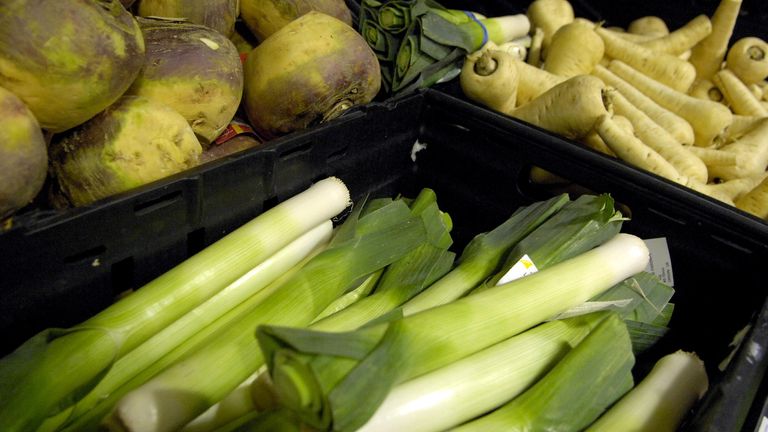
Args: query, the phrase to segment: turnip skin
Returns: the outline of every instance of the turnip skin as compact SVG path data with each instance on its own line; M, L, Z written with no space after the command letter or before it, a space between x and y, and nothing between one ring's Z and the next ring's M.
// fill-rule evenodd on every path
M154 16L158 17L181 18L190 23L206 26L228 37L234 33L235 23L239 13L238 0L209 0L205 1L195 0L140 0L137 7L137 15L144 17Z
M351 107L370 102L378 93L381 83L380 67L374 53L361 36L351 27L336 18L317 12L310 12L289 24L253 49L248 55L245 67L245 90L243 99L249 121L260 136L267 139L310 127L332 119Z
M145 48L142 34L134 18L118 0L87 1L83 0L5 0L0 3L0 84L21 98L36 117L42 128L55 132L60 132L83 123L117 100L131 84L142 66Z
M40 126L32 113L20 99L8 90L0 87L0 219L4 219L31 202L43 187L47 171L47 147Z
M262 41L279 30L290 22L311 11L317 11L334 17L351 26L352 22L352 15L344 0L241 0L240 7L241 17L247 26L258 40Z

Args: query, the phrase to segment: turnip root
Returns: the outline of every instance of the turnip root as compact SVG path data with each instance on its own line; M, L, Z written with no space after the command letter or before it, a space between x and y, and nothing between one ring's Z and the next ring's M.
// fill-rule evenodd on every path
M4 219L31 202L43 187L47 172L47 147L40 126L32 113L18 97L0 86L0 220Z
M761 219L768 219L768 177L766 177L755 187L738 199L735 202L736 207Z
M613 97L613 104L616 115L621 115L629 119L634 128L634 134L645 144L657 152L673 166L679 174L695 181L706 183L708 179L707 168L703 161L676 140L642 111L633 105L618 92Z
M466 57L460 76L460 85L464 94L470 99L496 111L507 113L512 111L516 105L518 80L518 69L515 63L515 59L511 54L488 47Z
M545 71L568 78L576 75L589 74L602 58L604 54L604 44L602 39L594 30L593 24L581 19L575 19L574 21L559 28L552 37L547 53L547 57L544 66Z
M613 59L620 60L651 78L660 82L675 90L686 93L696 78L696 71L691 64L671 54L659 53L642 45L625 40L606 30L599 27L595 30L605 43L605 54Z
M733 72L728 69L721 69L712 76L712 81L720 91L734 114L748 116L768 116L768 110L761 105L760 101L738 77Z
M640 109L668 132L676 140L680 143L688 145L693 144L695 138L693 129L687 121L671 111L663 107L608 69L598 64L593 71L593 74L605 82L606 85L613 87L635 106Z
M381 87L381 72L377 58L362 36L350 26L332 16L312 11L291 22L253 49L248 55L245 67L245 82L244 103L247 115L253 127L262 138L267 139L310 127L337 117L351 107L371 102Z
M531 28L539 28L543 31L542 48L543 58L546 59L546 53L552 38L556 31L561 27L571 22L575 19L575 15L572 5L566 0L535 0L528 5L526 13L531 23Z
M600 117L595 127L596 130L605 143L619 158L629 164L675 182L681 183L681 176L671 163L633 134L616 124L613 120L610 115L606 114Z
M240 0L240 16L250 30L260 42L301 16L311 11L319 12L333 17L351 26L352 22L351 13L344 0Z
M689 51L694 46L710 34L712 30L711 20L705 15L699 15L681 27L672 32L660 37L645 41L640 42L641 45L651 49L656 52L669 54L679 56Z
M729 108L719 103L695 98L672 88L648 77L620 61L612 60L609 66L610 70L648 96L660 105L682 117L692 126L695 135L694 144L698 146L707 147L720 143L732 121L733 115Z
M538 97L506 114L571 139L580 139L589 133L602 116L611 112L610 90L603 83L600 79L590 75L579 75L568 79L550 89Z
M74 206L86 205L95 201L148 183L166 177L197 165L202 148L186 120L178 113L165 105L140 96L123 96L120 100L98 115L82 125L56 137L51 144L50 155L54 175L62 191Z
M125 10L119 0L88 1L72 0L39 1L23 0L2 0L0 4L0 84L21 99L34 114L41 127L52 132L61 132L85 122L117 100L131 84L142 66L145 48L141 31L130 13Z
M137 15L143 17L161 17L181 19L188 23L202 25L214 30L229 38L234 33L235 23L239 13L239 0L209 0L205 1L193 0L141 0L138 4Z
M768 43L761 39L756 37L744 37L735 42L728 51L726 58L726 68L730 70L739 77L741 81L748 85L760 83L768 77Z
M145 63L139 75L126 93L143 96L167 105L185 117L205 148L223 131L235 115L243 94L243 69L239 54L233 42L220 33L202 25L164 20L138 18L146 43Z
M719 70L727 52L728 44L732 35L738 16L741 5L743 0L721 0L711 18L712 32L692 48L689 62L695 67L697 79L709 79Z

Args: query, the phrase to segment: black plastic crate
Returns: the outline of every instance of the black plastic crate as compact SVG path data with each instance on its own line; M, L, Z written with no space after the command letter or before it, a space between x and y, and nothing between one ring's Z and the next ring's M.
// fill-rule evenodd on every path
M670 333L651 351L638 358L639 371L650 365L657 355L679 348L696 351L707 363L712 389L696 417L703 420L691 430L736 430L754 421L752 404L765 370L764 350L749 349L766 346L768 335L761 307L766 298L761 270L768 257L768 231L764 224L644 172L638 171L557 137L436 90L429 90L397 100L365 106L321 127L275 140L260 149L251 149L74 211L49 215L33 214L17 220L15 229L0 235L0 327L4 353L44 327L74 325L107 305L121 289L136 288L269 207L309 186L314 181L334 174L346 182L356 200L366 195L415 195L423 186L435 189L441 208L450 213L454 222L455 249L459 252L474 234L494 228L519 207L558 193L527 181L529 168L534 164L574 180L583 191L609 192L632 219L623 228L644 238L667 237L675 278L675 310ZM739 329L757 323L726 372L719 371L716 365L731 352L730 342Z

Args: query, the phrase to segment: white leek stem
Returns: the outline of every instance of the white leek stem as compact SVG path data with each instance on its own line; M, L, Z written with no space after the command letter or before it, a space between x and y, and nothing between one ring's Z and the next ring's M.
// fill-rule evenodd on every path
M633 432L671 432L675 431L688 411L704 394L708 388L708 380L704 364L695 353L677 351L658 360L649 374L636 386L587 429L588 432L616 431Z

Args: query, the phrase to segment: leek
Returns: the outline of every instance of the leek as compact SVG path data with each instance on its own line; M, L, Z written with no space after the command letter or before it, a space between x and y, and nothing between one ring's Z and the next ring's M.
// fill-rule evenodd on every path
M423 242L426 232L423 219L411 215L407 205L398 200L359 218L350 218L341 226L328 247L312 259L270 296L261 301L251 312L207 339L200 347L158 374L149 381L124 396L116 406L109 423L122 429L147 432L179 429L225 396L256 371L262 363L261 351L253 336L253 329L264 323L305 326L353 283L402 257ZM221 367L221 359L229 359L226 368Z
M364 425L396 384L439 368L521 332L569 308L579 304L644 269L649 261L648 250L643 241L632 235L621 233L602 245L534 274L422 312L344 333L329 333L297 328L268 325L259 326L257 336L278 395L281 401L311 427L339 430L353 430Z
M68 415L73 419L93 409L96 404L117 392L126 393L126 388L122 386L158 361L166 354L234 308L258 292L309 255L311 251L322 246L329 240L332 230L332 222L328 220L297 239L251 270L211 298L177 320L119 359L93 390L75 404L74 410Z
M209 298L302 234L338 214L348 206L350 197L346 186L337 178L329 178L313 184L310 188L267 211L86 321L70 329L51 329L43 331L0 361L0 431L32 430L41 425L45 417L64 411L95 386L119 358L180 317Z
M478 49L489 41L499 44L527 35L531 27L526 14L521 14L490 18L479 16L470 12L447 9L434 0L395 0L382 2L378 0L362 0L358 30L380 60L383 91L390 94L404 93L420 87L425 87L458 74L461 61L465 55Z
M496 271L509 249L561 209L568 201L568 195L562 194L545 201L541 201L518 209L504 222L489 232L479 234L473 238L463 250L456 267L425 290L401 306L403 315L409 315L434 306L447 303L464 295Z
M604 320L542 378L529 389L500 408L488 414L454 429L455 432L475 432L494 430L501 430L513 432L534 431L575 431L582 430L596 419L612 404L633 387L632 367L635 361L628 332L622 320L617 315L613 314ZM624 423L615 423L612 431L627 430Z
M613 431L619 430L629 432L671 432L677 430L684 417L693 406L708 390L708 379L704 365L695 353L677 351L659 358L650 372L642 381L590 426L586 430L590 432Z
M342 331L355 329L366 323L387 313L418 292L448 271L453 264L454 254L447 249L453 244L449 232L452 227L450 218L438 209L436 196L433 190L424 188L414 200L403 199L409 203L413 216L420 216L429 230L422 244L395 262L371 276L359 287L337 299L332 306L348 301L350 294L357 295L360 288L366 289L374 275L377 283L373 294L358 300L333 314L315 319L309 328L326 331ZM272 407L250 405L237 395L247 391L242 388L250 388L251 393L266 394L271 392L270 388L265 384L267 380L260 376L239 387L231 397L231 401L223 400L220 406L215 406L186 426L185 430L203 430L215 428L222 423L230 421L232 416L244 416L247 410L264 409ZM367 211L392 200L386 199L377 199L365 206Z
M586 336L607 316L608 312L599 312L566 319L549 321L448 365L400 384L391 391L372 417L358 432L368 432L402 430L417 432L441 431L472 419L503 404L524 391L536 382Z

